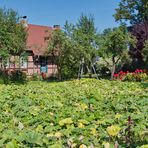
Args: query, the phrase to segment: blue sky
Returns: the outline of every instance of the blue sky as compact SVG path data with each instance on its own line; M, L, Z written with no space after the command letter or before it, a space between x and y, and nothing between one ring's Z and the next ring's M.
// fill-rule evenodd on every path
M0 7L12 8L18 11L20 15L26 15L28 18L28 22L32 24L44 25L51 26L58 24L61 26L63 26L66 20L67 20L72 23L76 23L76 22L82 13L87 15L91 14L94 16L95 20L95 24L99 32L100 31L109 27L113 27L118 25L115 21L112 15L116 12L115 11L114 9L118 7L118 4L120 0L0 0Z

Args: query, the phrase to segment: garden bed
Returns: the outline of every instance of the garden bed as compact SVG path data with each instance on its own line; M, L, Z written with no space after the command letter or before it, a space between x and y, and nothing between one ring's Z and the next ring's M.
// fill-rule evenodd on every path
M0 117L0 147L43 147L57 148L66 147L94 147L98 148L104 145L113 145L118 142L121 147L131 146L136 147L140 147L148 142L146 137L148 133L147 109L148 103L148 83L130 82L111 81L105 80L83 79L81 80L76 80L64 82L29 82L23 85L4 85L0 84L0 108L1 112Z

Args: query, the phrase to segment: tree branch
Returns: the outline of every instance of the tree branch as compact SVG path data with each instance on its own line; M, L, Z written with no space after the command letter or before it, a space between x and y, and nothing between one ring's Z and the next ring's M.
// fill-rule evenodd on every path
M116 65L120 59L120 56L115 62Z

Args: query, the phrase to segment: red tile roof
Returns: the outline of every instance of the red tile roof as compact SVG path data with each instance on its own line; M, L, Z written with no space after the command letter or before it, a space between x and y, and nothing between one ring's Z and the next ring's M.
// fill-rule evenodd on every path
M33 51L34 55L45 55L47 52L47 45L50 38L51 33L54 28L46 26L42 26L38 25L28 24L27 27L27 34L28 32L27 41L27 49L25 50Z

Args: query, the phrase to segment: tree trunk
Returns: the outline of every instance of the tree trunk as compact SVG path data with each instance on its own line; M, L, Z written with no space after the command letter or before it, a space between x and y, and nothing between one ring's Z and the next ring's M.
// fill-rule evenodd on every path
M62 79L61 71L61 67L58 65L57 64L58 76L58 80L61 81Z
M112 59L113 65L111 71L111 80L113 80L115 71L116 69L115 58L114 55Z
M87 66L86 65L89 76L89 78L92 78L92 74L91 69Z

